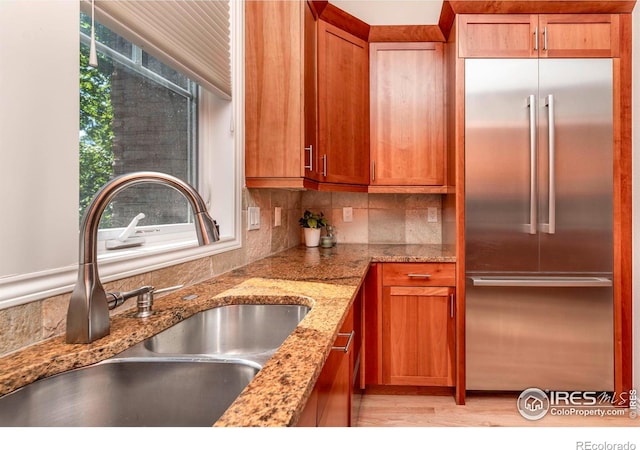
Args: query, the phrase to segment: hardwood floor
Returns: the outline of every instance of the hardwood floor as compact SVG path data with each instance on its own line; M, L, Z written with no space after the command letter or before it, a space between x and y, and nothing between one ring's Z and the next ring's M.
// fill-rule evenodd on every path
M356 426L361 427L640 427L640 418L632 419L625 413L624 417L615 416L603 417L565 416L554 416L549 413L537 422L524 419L516 408L516 395L468 395L466 405L456 405L453 396L365 394L361 398Z

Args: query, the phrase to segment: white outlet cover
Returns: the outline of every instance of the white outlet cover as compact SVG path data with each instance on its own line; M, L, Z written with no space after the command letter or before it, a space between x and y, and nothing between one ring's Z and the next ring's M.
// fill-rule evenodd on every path
M260 207L248 207L247 216L248 230L256 230L260 229Z
M277 227L282 225L282 214L281 207L275 207L274 214L274 227Z
M429 207L427 210L427 222L433 223L437 223L438 221L438 212L437 208L433 207Z
M353 220L353 208L351 207L343 207L343 222L352 222Z

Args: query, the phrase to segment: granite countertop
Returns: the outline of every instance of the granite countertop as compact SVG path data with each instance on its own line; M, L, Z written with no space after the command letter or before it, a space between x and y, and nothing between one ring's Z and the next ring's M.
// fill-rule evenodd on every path
M95 363L114 356L141 341L200 311L227 304L250 303L300 303L311 307L310 311L228 410L214 425L219 426L290 426L296 424L330 351L338 331L365 276L371 262L455 262L454 249L438 245L391 245L339 244L331 249L295 247L157 299L154 305L155 314L147 319L133 318L134 309L111 317L111 334L90 344L66 344L62 335L0 358L0 395L7 394L20 387L42 378ZM195 296L191 301L183 298Z

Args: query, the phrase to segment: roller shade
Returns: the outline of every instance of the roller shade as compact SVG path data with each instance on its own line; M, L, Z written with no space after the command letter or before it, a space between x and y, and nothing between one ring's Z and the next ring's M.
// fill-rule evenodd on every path
M208 89L218 93L227 98L231 98L230 25L230 9L229 0L95 0L96 20L132 42L158 59L184 73ZM82 11L91 15L91 0L82 0Z

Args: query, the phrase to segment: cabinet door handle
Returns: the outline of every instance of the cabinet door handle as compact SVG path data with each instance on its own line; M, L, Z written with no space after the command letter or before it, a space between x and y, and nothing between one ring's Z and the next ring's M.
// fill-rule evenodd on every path
M342 347L340 346L333 346L332 349L333 350L343 351L344 353L348 353L350 349L355 333L355 329L349 333L338 333L338 337L347 337L348 335L348 339L346 345Z
M543 51L547 51L548 49L548 39L547 32L547 28L545 25L543 32Z
M375 161L372 161L372 181L375 181Z
M326 154L322 156L323 160L323 176L326 177L327 175L327 156Z
M450 317L453 318L454 318L454 304L455 298L453 293L451 294L450 295Z
M534 31L534 51L538 52L538 27L536 27Z
M431 278L432 275L431 274L423 273L410 273L406 275L410 278L424 278L426 279Z
M310 171L313 171L313 146L311 143L309 146L304 148L304 150L309 152L309 165L305 165L304 168Z

